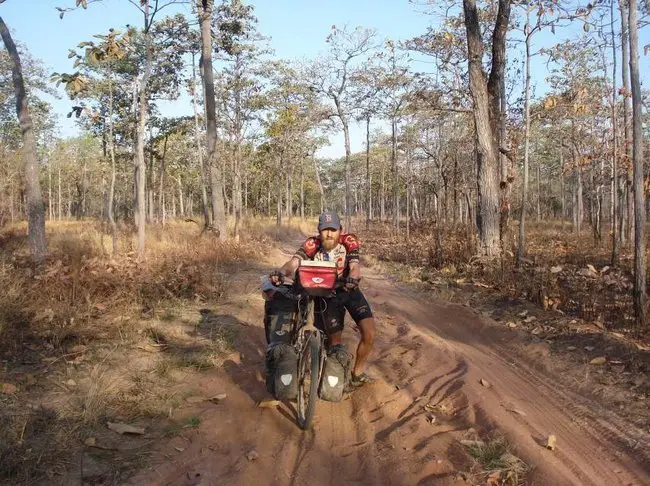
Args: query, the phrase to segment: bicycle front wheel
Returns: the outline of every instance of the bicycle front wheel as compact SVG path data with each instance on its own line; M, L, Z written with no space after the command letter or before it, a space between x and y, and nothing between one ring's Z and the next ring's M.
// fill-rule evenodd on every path
M320 367L321 340L320 333L315 332L310 334L304 346L300 355L298 371L298 398L297 402L298 424L304 431L310 426L315 410L318 394Z

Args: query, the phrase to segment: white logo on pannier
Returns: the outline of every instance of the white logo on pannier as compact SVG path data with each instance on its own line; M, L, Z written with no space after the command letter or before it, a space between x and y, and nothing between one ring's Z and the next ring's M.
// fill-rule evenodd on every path
M323 278L317 277L312 277L312 279L311 279L314 283L319 284L323 282L324 280Z
M328 383L331 387L335 387L337 384L339 380L340 379L336 376L334 376L328 375L327 379Z
M280 378L281 382L286 386L288 386L291 382L293 377L292 374L283 374L285 375L281 375Z

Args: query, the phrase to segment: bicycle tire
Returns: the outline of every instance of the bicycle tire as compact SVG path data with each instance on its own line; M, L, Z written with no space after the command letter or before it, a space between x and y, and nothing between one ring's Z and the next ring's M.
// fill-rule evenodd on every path
M299 361L298 378L298 395L297 406L298 424L302 430L308 429L314 416L318 394L320 367L321 340L320 333L317 332L310 335L301 353ZM309 383L307 383L306 377L309 377Z

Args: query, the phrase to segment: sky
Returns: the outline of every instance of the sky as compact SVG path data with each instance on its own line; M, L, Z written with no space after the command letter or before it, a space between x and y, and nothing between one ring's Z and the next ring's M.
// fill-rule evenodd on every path
M284 58L310 59L326 49L325 39L333 25L363 26L376 29L382 38L407 39L422 34L437 18L423 13L422 7L407 0L257 0L244 2L255 5L255 13L259 20L258 29L262 34L271 38L270 44L277 57ZM72 62L67 57L68 49L73 48L81 41L91 39L92 35L107 32L110 27L119 28L126 24L139 25L143 22L140 12L126 0L104 0L90 4L87 10L79 9L69 12L60 21L56 7L73 7L76 0L6 0L0 7L0 14L11 30L15 40L25 45L33 57L42 60L50 72L72 72ZM66 118L72 104L61 89L61 99L51 101L61 123L61 136L76 134L74 122ZM319 156L338 157L344 154L342 133L330 136L330 146L320 151ZM191 104L178 102L160 106L163 114L178 116L191 114ZM362 150L365 142L365 129L356 125L351 131L352 151ZM533 79L543 84L546 68L538 63L533 69ZM162 11L162 16L181 11L191 16L189 6L176 5ZM641 56L641 74L650 72L650 56ZM650 43L649 32L641 32L640 46ZM548 33L541 33L537 42L553 41ZM422 66L415 65L415 70L425 70ZM535 93L540 93L539 85Z

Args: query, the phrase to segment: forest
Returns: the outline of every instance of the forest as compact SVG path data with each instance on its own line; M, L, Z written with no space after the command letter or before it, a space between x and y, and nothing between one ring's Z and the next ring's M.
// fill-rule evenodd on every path
M650 473L648 415L650 340L647 294L647 220L650 215L649 133L647 75L649 1L641 0L400 0L401 6L427 16L428 28L392 39L370 26L354 25L341 13L323 33L318 56L279 58L253 0L60 0L35 4L55 27L75 18L100 19L104 7L126 12L140 23L110 26L59 50L70 68L54 73L13 30L5 8L19 0L0 0L0 271L0 305L0 409L0 484L124 484L145 462L141 432L132 432L133 450L109 443L103 452L114 456L83 460L107 432L99 424L126 421L156 430L171 441L201 431L202 416L182 408L200 405L182 392L161 391L162 382L179 386L189 372L198 390L205 370L226 370L230 385L244 389L246 370L228 371L235 354L252 358L258 351L247 343L248 322L261 321L263 303L254 291L260 276L278 265L276 252L297 246L302 238L316 233L316 217L325 210L339 213L345 230L361 237L363 263L374 278L391 279L430 299L466 308L447 315L450 322L471 322L460 314L473 310L505 332L521 333L517 353L538 356L526 346L546 345L544 373L568 376L564 385L618 416L607 424L626 436L615 438L595 427L594 437L623 442L636 459L618 464L623 473L608 477L594 465L572 467L535 456L533 438L518 444L510 423L470 421L481 437L452 435L454 443L465 442L474 466L452 461L448 478L473 484L591 484L644 482ZM408 324L397 324L401 312L393 307L377 319L401 340ZM391 476L396 484L434 484L435 473L411 469L411 476ZM267 476L237 471L223 477L215 464L206 481L229 478L243 485ZM499 466L490 467L479 444L503 446ZM199 455L194 447L174 442L171 453ZM587 438L573 458L593 452ZM469 351L456 351L478 367L481 361ZM33 405L38 395L49 397L54 405ZM428 448L394 442L415 454ZM389 460L376 471L397 471ZM172 484L145 476L145 484ZM307 477L297 464L293 478ZM421 362L422 372L439 373ZM372 397L383 408L386 397ZM360 483L380 484L369 477Z

